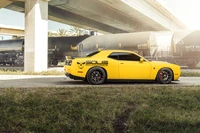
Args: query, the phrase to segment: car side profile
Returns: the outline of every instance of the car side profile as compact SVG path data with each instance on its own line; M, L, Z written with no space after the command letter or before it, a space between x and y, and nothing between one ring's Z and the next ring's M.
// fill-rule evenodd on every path
M108 80L147 80L156 81L159 83L163 84L167 84L171 82L172 81L176 81L180 77L181 71L180 66L173 64L165 62L148 61L148 60L136 53L131 51L123 50L99 50L101 51L97 51L93 52L85 57L82 58L68 59L64 67L65 75L70 78L72 79L79 80L86 80L88 83L96 85L105 83Z

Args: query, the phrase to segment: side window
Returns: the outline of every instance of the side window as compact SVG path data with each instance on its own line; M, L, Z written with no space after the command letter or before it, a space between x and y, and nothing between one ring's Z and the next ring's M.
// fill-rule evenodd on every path
M117 60L119 60L119 53L115 52L113 53L112 53L107 57L109 58Z
M107 57L110 58L117 60L133 61L140 61L140 57L139 56L132 53L126 52L114 52L112 53Z
M139 56L132 53L124 52L123 52L119 54L119 60L133 61L140 61L140 57Z

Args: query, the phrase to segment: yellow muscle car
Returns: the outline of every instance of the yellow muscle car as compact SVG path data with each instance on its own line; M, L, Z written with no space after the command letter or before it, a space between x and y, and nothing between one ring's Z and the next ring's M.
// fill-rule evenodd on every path
M83 58L68 59L64 67L65 75L70 78L73 79L82 80L86 80L88 83L98 85L96 84L101 84L107 81L108 80L149 80L156 81L159 83L163 84L167 84L171 82L171 81L175 81L179 78L181 73L180 66L177 65L164 62L149 61L143 57L134 52L130 51L122 50L99 50L101 51L96 51L90 54Z

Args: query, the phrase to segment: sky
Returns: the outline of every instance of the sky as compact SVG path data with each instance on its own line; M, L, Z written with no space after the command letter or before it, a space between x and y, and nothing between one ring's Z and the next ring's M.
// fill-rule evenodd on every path
M191 29L200 29L200 17L199 12L200 14L200 7L199 9L200 4L200 0L156 0L162 3L178 18L188 27ZM2 8L0 10L0 25L4 25L22 27L23 29L24 25L24 14L22 13L16 12ZM68 29L69 27L69 25L59 23L51 21L49 21L48 24L48 29L51 31L57 31L60 29ZM5 35L4 38L7 38ZM0 37L2 36L1 34Z
M157 0L162 3L163 3L171 10L174 15L182 21L185 25L191 29L195 30L196 29L200 29L200 14L199 16L200 10L200 0Z
M0 25L12 26L22 28L24 28L24 24L25 22L24 17L24 13L21 13L10 10L3 8L1 8L0 11ZM48 30L51 31L58 31L60 29L69 29L70 27L69 25L63 24L49 20L48 23ZM6 36L0 35L0 41L3 36L4 39L8 39L12 37L9 36Z
M25 20L24 19L24 13L21 13L10 10L3 8L1 8L0 11L0 24L9 25L13 26L24 27ZM48 28L49 30L58 31L58 29L63 29L61 28L67 29L71 26L64 24L63 24L49 20L48 24Z

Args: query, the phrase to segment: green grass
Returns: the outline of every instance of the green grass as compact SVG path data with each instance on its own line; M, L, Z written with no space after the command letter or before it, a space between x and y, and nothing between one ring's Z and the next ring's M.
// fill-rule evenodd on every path
M146 86L138 85L131 87L97 87L65 88L16 88L0 89L0 132L45 132L52 133L50 132L69 133L88 133L92 132L103 133L123 132L138 133L200 133L200 86L178 86L174 87L162 86Z
M185 72L181 72L181 76L186 77L200 77L200 72L195 72L187 71L183 71Z

